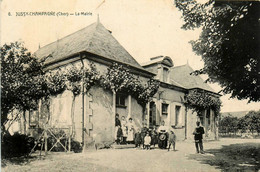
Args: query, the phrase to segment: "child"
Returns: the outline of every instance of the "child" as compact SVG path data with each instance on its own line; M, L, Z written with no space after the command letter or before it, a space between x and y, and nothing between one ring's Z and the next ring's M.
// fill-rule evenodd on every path
M174 132L174 131L171 130L169 134L168 143L169 146L168 149L169 152L171 145L173 146L173 151L175 151L175 146L176 136Z
M142 142L141 133L140 134L140 130L138 127L137 132L136 134L135 132L135 145L136 149L138 146L139 148Z
M117 138L116 143L119 144L120 144L122 140L123 134L122 130L120 126L118 126L117 134Z
M128 128L127 135L127 143L130 144L134 144L134 135L136 126L135 125L132 118L129 118L129 120L127 124L127 130Z
M143 150L144 148L144 139L146 135L146 133L150 130L147 128L147 124L144 124L142 129L141 130L141 131L142 145L143 143L142 147L143 145Z
M151 137L149 136L149 132L148 131L144 139L144 148L148 150L149 149L150 151Z
M127 121L126 121L124 116L122 116L121 119L121 123L122 127L120 128L122 128L123 136L122 144L126 144L127 134Z
M156 130L156 126L153 126L153 130L151 132L151 137L152 141L151 139L151 144L154 145L154 149L155 148L155 144L159 141L157 139L158 135Z

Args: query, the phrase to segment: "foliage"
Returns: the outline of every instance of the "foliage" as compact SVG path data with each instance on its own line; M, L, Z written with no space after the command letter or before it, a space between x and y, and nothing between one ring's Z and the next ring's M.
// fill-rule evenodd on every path
M47 72L44 77L45 81L44 81L47 86L48 95L56 96L57 95L63 93L66 89L67 88L65 83L66 79L66 76L61 69L57 69L57 70Z
M217 114L220 112L221 102L219 98L215 96L213 96L209 93L203 90L199 90L195 89L196 90L190 90L188 94L186 94L185 98L185 102L184 102L188 107L192 109L198 113L200 113L204 110L207 109L211 109Z
M65 75L66 77L66 81L67 89L71 91L75 97L76 96L79 95L81 91L81 86L83 75L83 70L80 69L74 66L73 67L68 70L67 70Z
M13 109L17 109L22 111L37 108L38 101L42 95L38 92L41 87L42 82L42 78L40 77L43 73L42 68L42 63L37 61L35 57L25 48L23 44L19 42L9 44L5 44L0 47L1 63L1 126L8 120L7 116Z
M138 103L144 106L147 102L151 101L151 99L156 92L158 91L159 87L159 82L155 80L151 79L149 80L148 80L146 85L145 85L143 89L137 90L137 91L139 94L137 98Z
M79 95L82 90L82 83L84 79L84 86L87 92L93 85L94 85L99 81L100 75L95 66L93 63L90 63L90 69L86 68L81 68L73 66L65 71L63 71L60 69L52 71L47 72L45 78L46 76L46 81L47 87L50 93L50 95L56 95L60 94L66 90L70 90L73 94L75 96Z
M229 114L230 115L226 116L220 120L219 127L220 133L228 133L233 132L231 133L236 133L237 131L239 120L237 117L234 117Z
M17 133L16 133L12 136L8 134L3 135L2 139L1 140L1 154L2 158L8 158L24 156L30 155L29 154L34 145L34 138L30 137L29 136Z
M116 64L118 63L113 63L113 65L109 67L106 74L103 78L103 84L105 88L112 90L116 92L120 91L127 88L130 84L133 89L135 87L132 82L134 78L133 74L131 74L128 68L122 65ZM137 85L139 85L138 80L135 80Z
M260 111L250 111L244 116L240 118L234 117L231 115L226 116L221 119L219 125L220 133L232 133L236 134L237 132L244 133L245 133L249 131L252 133L257 132L259 135L260 131Z
M253 133L255 131L259 133L260 133L260 111L251 111L249 112L245 115L245 116L241 118L238 124L238 128L242 130L243 131L249 130L250 131Z
M150 101L150 100L157 91L159 87L159 82L152 79L148 80L147 84L143 85L139 77L135 77L132 73L131 75L129 68L126 66L120 65L116 63L113 64L113 65L109 67L107 72L105 76L101 77L103 78L102 85L106 88L116 92L122 91L127 93L131 95L136 98L139 104L143 106L148 102Z
M260 82L259 77L260 69L260 65L259 61L260 57L259 47L260 15L259 10L260 2L243 1L239 2L229 1L219 1L209 0L206 4L201 4L193 0L183 1L179 0L175 0L175 6L181 11L185 23L183 26L184 29L193 29L198 27L202 28L202 32L198 40L191 42L194 51L199 55L201 55L204 62L204 67L194 73L199 74L207 74L209 78L208 81L219 83L222 87L224 93L231 93L231 97L235 97L239 99L249 99L249 101L260 101Z
M93 85L100 84L101 76L99 72L97 71L96 66L92 63L90 63L90 68L84 69L84 85L86 89L87 92Z

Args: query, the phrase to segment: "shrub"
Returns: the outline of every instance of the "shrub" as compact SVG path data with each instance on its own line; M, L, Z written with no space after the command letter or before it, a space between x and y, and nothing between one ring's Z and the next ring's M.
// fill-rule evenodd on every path
M15 157L28 156L34 145L35 139L26 135L17 133L16 133L12 136L7 134L2 137L3 138L1 142L1 156L4 158L10 158Z

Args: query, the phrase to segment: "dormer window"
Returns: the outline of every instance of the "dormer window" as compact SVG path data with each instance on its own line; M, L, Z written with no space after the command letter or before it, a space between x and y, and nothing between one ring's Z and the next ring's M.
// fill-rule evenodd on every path
M164 67L163 68L163 82L168 82L169 69Z

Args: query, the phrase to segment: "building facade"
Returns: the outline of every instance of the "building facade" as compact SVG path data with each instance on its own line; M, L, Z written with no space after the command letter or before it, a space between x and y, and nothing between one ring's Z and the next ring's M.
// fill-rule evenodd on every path
M148 109L147 120L149 127L156 125L157 127L163 121L169 128L173 128L177 136L177 140L193 139L193 132L196 125L196 121L200 121L202 125L205 129L205 137L208 139L218 139L218 132L217 134L218 126L218 117L212 109L206 109L200 114L198 114L191 109L186 106L184 102L185 96L189 91L194 90L202 90L207 92L211 94L215 97L219 97L220 95L215 93L213 89L207 84L203 80L200 76L195 76L190 74L195 70L190 67L188 63L184 65L175 67L171 58L167 56L160 56L151 58L149 62L142 64L145 69L156 74L155 78L160 81L160 87L157 93L153 98L153 101L149 102L147 106Z
M137 128L141 128L145 123L150 127L159 126L162 121L168 126L174 129L178 140L192 139L192 134L196 121L200 120L206 129L206 136L209 138L217 138L217 133L216 116L212 110L208 109L199 115L187 108L183 102L185 96L191 89L203 89L217 96L211 88L198 76L191 76L190 74L193 70L187 65L175 67L170 57L161 56L153 58L148 62L141 66L119 43L112 35L111 31L107 30L99 21L72 34L47 45L39 49L35 54L39 59L46 58L45 65L45 70L53 70L60 69L65 71L73 66L82 66L89 67L90 63L93 63L101 74L106 73L109 66L113 63L123 64L128 66L131 73L138 77L144 83L152 77L160 81L160 86L158 91L151 100L145 107L140 105L135 98L130 95L123 92L114 92L107 90L97 85L90 88L87 93L82 94L74 97L71 91L66 91L47 100L40 101L39 107L38 111L26 112L20 123L21 132L28 134L34 135L38 128L52 127L55 128L72 128L72 137L77 141L82 142L86 145L94 143L110 143L114 142L115 121L115 113L126 117L126 119L132 118Z

